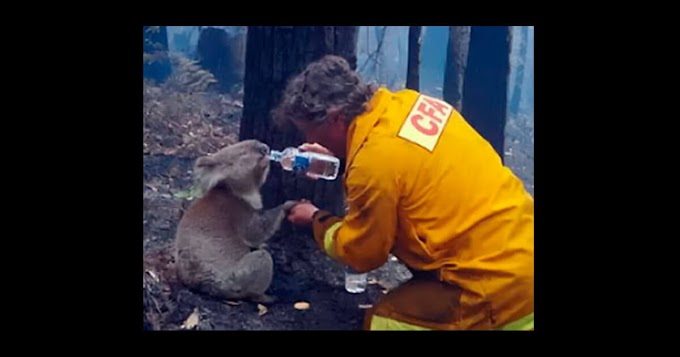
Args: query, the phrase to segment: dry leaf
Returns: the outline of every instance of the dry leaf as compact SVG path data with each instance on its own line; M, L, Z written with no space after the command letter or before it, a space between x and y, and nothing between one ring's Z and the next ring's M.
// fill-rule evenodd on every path
M369 304L361 304L357 306L361 309L368 309L372 308L373 305Z
M258 311L259 309L258 315L261 316L262 316L267 313L268 309L263 305L262 304L258 304Z
M191 329L195 327L198 323L199 321L199 317L198 308L194 308L193 312L192 313L181 326L181 328L186 329Z
M224 302L228 305L234 306L238 306L241 305L241 302L235 301L230 301L228 300Z
M310 308L310 304L307 302L302 301L294 304L294 308L298 310L306 310Z
M146 273L150 275L154 280L154 281L159 282L159 280L157 276L153 271L149 270L147 270Z

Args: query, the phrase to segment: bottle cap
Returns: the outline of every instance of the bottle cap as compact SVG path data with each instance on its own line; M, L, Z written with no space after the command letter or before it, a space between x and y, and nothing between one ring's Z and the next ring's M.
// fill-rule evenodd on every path
M269 159L276 162L280 161L282 154L282 152L280 151L275 150L271 150L269 154Z

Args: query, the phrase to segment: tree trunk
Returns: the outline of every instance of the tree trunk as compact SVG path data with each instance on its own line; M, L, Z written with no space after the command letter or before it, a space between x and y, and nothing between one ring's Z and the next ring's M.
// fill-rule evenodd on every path
M409 26L408 51L407 78L406 84L406 88L418 91L420 78L419 76L420 60L421 60L422 26Z
M465 75L465 71L468 60L468 53L470 41L470 26L451 26L447 52L444 80L443 99L454 106L459 112L462 110L463 94L463 86Z
M303 142L302 134L295 132L282 132L271 121L270 111L278 104L283 89L291 76L300 72L309 63L327 54L340 55L348 60L352 68L356 69L356 46L359 27L350 26L249 26L247 31L246 54L246 69L244 87L244 109L240 129L240 140L255 138L266 143L273 149L281 149L291 146L296 147ZM289 199L307 198L320 208L328 210L338 215L344 214L344 200L341 178L331 181L320 180L315 182L295 177L292 173L282 170L278 164L272 164L269 177L263 188L263 203L265 207L270 207Z
M197 47L197 54L200 65L214 75L218 82L218 87L221 92L231 92L234 87L242 83L243 79L244 64L243 62L245 34L228 34L224 29L210 28L206 28L200 34Z
M508 26L472 26L471 30L468 60L463 86L464 90L463 114L466 119L494 148L503 161L504 153L504 133L507 109L507 89L509 70L510 33Z
M143 70L143 74L144 78L150 79L159 83L165 80L171 73L171 67L168 55L168 39L166 26L143 26L143 47L145 56Z
M518 39L519 45L519 51L517 59L517 63L515 81L512 92L512 98L511 96L509 111L513 114L518 114L522 91L521 89L524 82L524 71L527 53L528 35L528 26L520 26L519 29L521 32Z
M527 26L528 30L527 37L527 55L525 64L523 86L522 95L519 104L519 110L526 110L531 113L533 118L534 107L533 102L534 104L534 29Z

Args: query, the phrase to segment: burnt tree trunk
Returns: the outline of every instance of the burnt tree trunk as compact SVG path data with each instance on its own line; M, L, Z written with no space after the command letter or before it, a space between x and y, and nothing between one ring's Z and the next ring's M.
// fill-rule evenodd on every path
M171 66L168 55L168 39L166 26L143 26L143 48L145 56L143 70L143 74L144 78L150 79L160 83L166 79L171 73Z
M340 55L348 60L354 70L356 66L356 49L358 26L249 26L247 31L246 54L246 68L244 86L244 109L240 129L240 140L255 138L268 144L271 148L280 150L288 146L296 147L304 142L301 133L293 131L284 132L277 128L271 120L270 110L280 101L281 93L291 76L300 72L309 63L327 54ZM341 179L313 182L303 178L295 177L292 173L282 170L278 164L272 164L269 177L263 188L263 203L265 207L270 207L289 199L307 198L320 208L328 210L338 215L344 214L344 199Z
M518 42L519 52L517 58L517 63L515 81L512 92L509 108L510 113L515 114L519 112L520 103L522 91L521 91L524 78L524 71L527 52L528 34L528 26L520 26L519 29L521 32L518 37Z
M419 89L419 72L421 56L422 30L422 26L409 26L408 49L408 56L407 73L406 88L418 91Z
M470 26L451 26L449 40L447 49L447 53L444 77L443 99L454 106L458 111L462 111L463 97L463 86L468 58L468 54L470 39Z
M211 28L207 28L201 31L197 46L197 58L201 66L212 73L218 82L218 87L221 92L230 92L243 81L244 63L243 64L244 54L245 33L231 34L227 33L224 29Z
M508 26L471 26L468 60L463 87L464 98L463 109L463 115L466 119L494 148L503 161L504 153L504 133L507 109L507 93L509 70L510 33Z

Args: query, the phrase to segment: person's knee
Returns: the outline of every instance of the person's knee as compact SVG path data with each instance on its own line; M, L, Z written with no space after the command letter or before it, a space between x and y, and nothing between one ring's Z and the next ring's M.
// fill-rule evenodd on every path
M367 330L417 330L442 328L442 326L455 325L460 315L460 288L437 281L421 281L416 279L410 281L385 295L370 309L366 311L363 328Z

